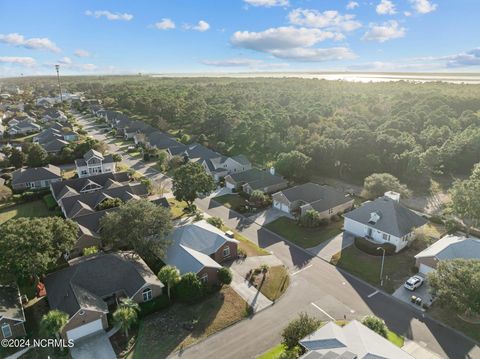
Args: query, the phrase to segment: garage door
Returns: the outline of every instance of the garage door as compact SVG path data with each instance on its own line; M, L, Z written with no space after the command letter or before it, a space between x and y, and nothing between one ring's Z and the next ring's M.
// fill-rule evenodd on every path
M67 331L67 338L69 339L76 340L87 335L103 330L102 321L103 320L99 319L81 326L71 330Z
M235 187L235 185L234 184L229 182L225 182L226 187L230 189L234 189Z
M419 268L419 272L423 274L426 274L430 272L434 271L434 268L428 266L424 264L420 264Z
M284 212L289 213L289 210L287 205L283 204L280 202L274 201L273 204L274 207Z

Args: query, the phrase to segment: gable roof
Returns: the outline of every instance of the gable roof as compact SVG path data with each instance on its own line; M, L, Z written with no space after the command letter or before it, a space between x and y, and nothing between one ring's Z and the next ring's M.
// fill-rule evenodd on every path
M70 262L70 266L48 275L45 279L45 285L51 309L58 309L65 312L71 316L81 309L90 309L105 312L109 312L103 298L119 291L124 291L128 297L132 297L141 288L147 283L163 287L163 285L140 257L130 252L120 252L116 253L101 253L93 256L83 257Z
M480 260L480 239L473 237L467 237L452 235L446 235L421 252L414 256L415 258L432 257L438 258L440 260L463 259L476 259Z
M264 188L269 186L287 182L283 177L276 175L272 175L271 173L254 168L243 172L231 174L226 176L225 179L226 181L234 183L242 183L249 184L253 190L260 189Z
M162 132L157 130L146 135L146 139L150 146L155 147L159 149L165 149L182 145L181 143Z
M48 142L44 142L40 144L47 152L58 152L60 151L69 144L68 142L62 139L56 138Z
M322 354L321 358L325 358L325 355L329 353L328 358L352 358L365 359L369 358L402 359L414 359L411 355L396 346L385 338L376 333L356 320L354 320L342 327L333 322L329 322L310 335L302 339L299 343L308 350Z
M251 163L248 158L244 155L242 154L238 154L240 155L233 156L232 159L241 164L246 166L251 165Z
M343 217L348 218L365 225L379 230L383 232L400 238L409 233L414 229L422 226L427 223L427 220L404 206L400 203L388 197L384 196L376 199L376 200L363 203L360 207L350 212L345 213ZM380 219L374 223L370 222L371 214L376 213Z
M173 265L179 269L180 273L192 272L197 273L204 267L220 268L221 266L210 257L215 252L228 242L235 243L239 241L228 237L219 229L204 220L192 223L184 225L177 228L168 236L167 240L171 242L164 259L165 263Z
M59 182L53 183L51 185L52 194L57 201L62 198L67 193L73 193L74 190L78 194L84 187L90 183L94 183L100 188L104 187L108 180L113 180L120 183L124 183L129 182L130 178L129 174L126 172L118 172L116 173L105 173L87 177L89 178L76 178ZM68 187L68 192L64 188Z
M12 184L15 185L30 182L55 179L61 178L61 169L58 167L50 164L44 167L26 168L18 169L12 173Z
M316 184L317 183L307 183L277 192L272 195L273 200L281 200L285 199L289 202L301 201L301 205L310 204L313 208L319 212L321 212L348 202L352 200L351 198L346 196L342 193L329 186Z
M8 285L0 285L0 320L3 318L7 318L18 321L24 322L25 320L22 304L21 302L19 290L16 284L12 284Z

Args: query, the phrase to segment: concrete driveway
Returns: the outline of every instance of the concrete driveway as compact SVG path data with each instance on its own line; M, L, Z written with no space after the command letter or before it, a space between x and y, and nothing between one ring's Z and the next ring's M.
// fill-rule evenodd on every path
M323 259L329 263L332 257L332 256L336 254L345 248L353 244L354 242L354 236L346 232L342 232L336 236L331 239L311 248L308 248L308 251L314 255L319 257Z
M421 310L425 310L422 307L411 302L411 296L415 295L414 296L422 298L422 303L426 303L431 304L432 302L432 297L429 292L429 286L426 280L423 285L414 291L410 291L403 287L403 283L393 294L393 296L414 307Z
M261 226L265 225L281 217L295 218L293 216L285 212L279 210L275 208L272 207L257 213L249 217L248 217L251 221L256 223Z
M73 359L89 359L93 358L98 359L115 359L116 355L113 349L109 339L108 334L103 331L98 332L76 341L74 347L70 348L70 353Z

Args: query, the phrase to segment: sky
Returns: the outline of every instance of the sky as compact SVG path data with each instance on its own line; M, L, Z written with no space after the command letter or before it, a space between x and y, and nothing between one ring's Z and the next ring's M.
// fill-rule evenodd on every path
M74 1L70 0L0 0L0 77L11 77L25 75L54 75L54 64L60 64L61 74L114 74L165 73L325 71L454 72L480 72L480 27L478 23L480 0L200 0L95 0Z

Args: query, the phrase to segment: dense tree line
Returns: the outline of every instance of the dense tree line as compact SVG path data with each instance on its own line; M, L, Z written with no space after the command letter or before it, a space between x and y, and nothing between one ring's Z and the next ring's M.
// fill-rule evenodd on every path
M480 159L480 86L439 83L414 84L406 82L368 83L299 79L271 79L261 78L243 79L221 78L158 78L137 76L123 77L67 78L66 88L88 92L90 96L102 99L106 107L116 108L130 114L135 114L163 130L179 131L179 137L186 133L220 151L233 154L243 153L261 165L276 161L279 154L298 150L310 159L309 167L315 175L320 173L360 180L373 173L390 173L409 184L427 183L430 176L438 174L467 174ZM39 79L32 84L45 90L45 79Z

